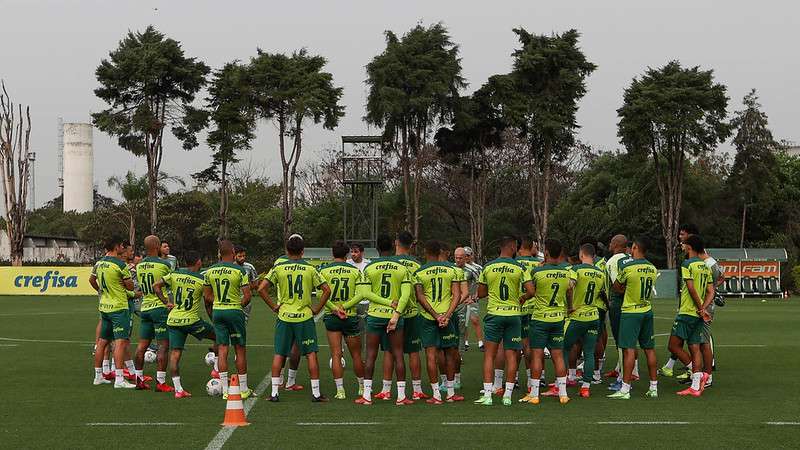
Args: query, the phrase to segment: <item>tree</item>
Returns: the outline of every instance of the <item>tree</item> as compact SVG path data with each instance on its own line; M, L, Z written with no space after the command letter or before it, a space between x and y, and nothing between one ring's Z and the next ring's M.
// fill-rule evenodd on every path
M137 214L150 196L149 177L146 175L138 176L129 170L122 178L115 176L108 178L107 183L108 187L113 188L119 192L124 200L120 207L124 210L124 220L122 220L128 227L129 242L135 245L136 241L136 220ZM157 197L165 196L168 192L165 184L167 181L185 185L182 179L178 177L168 175L164 172L160 172L157 178L156 189L158 190Z
M324 56L310 55L305 48L295 52L291 56L263 52L259 48L258 55L251 60L250 69L254 105L259 116L264 119L272 121L278 126L279 147L282 169L282 188L283 226L284 237L288 237L293 221L293 210L295 202L295 186L297 174L297 167L303 150L302 141L305 122L309 119L315 124L322 124L325 129L333 130L338 125L339 119L344 116L344 107L339 104L343 91L341 87L334 87L332 74L321 69L328 63ZM286 142L287 136L291 142L291 146L287 147Z
M743 98L744 109L736 112L730 124L736 131L733 141L736 153L729 179L730 188L741 203L741 229L739 245L744 248L748 206L758 203L763 207L765 202L772 198L771 191L777 188L777 162L774 153L780 149L780 143L775 140L769 128L767 115L762 111L755 88Z
M578 127L576 116L579 101L586 93L585 79L596 69L596 65L588 61L578 44L580 34L574 28L560 35L534 35L521 28L513 29L522 47L513 52L514 63L511 75L513 89L506 89L505 109L509 122L518 128L527 141L529 155L528 174L530 201L533 212L535 237L540 243L547 237L553 167L554 163L563 160L575 144L575 132Z
M712 70L703 71L697 67L685 68L677 61L672 61L658 69L649 68L641 78L634 78L630 86L624 91L623 106L617 110L619 116L618 135L629 152L650 156L654 162L655 173L660 195L662 233L665 242L668 268L676 268L676 253L685 169L687 158L696 158L709 154L730 135L730 127L725 122L728 99L725 86L714 82Z
M421 158L415 158L425 146L434 124L447 122L452 116L459 90L467 86L463 78L458 46L452 42L445 26L439 23L426 27L417 25L400 38L393 32L386 31L386 48L367 65L367 83L369 87L365 119L368 124L382 127L384 136L398 157L401 168L405 208L405 227L415 235L419 235L420 187L417 181L423 168ZM414 163L414 179L413 194L411 172L412 158Z
M4 82L0 82L3 91L0 95L0 178L3 183L5 215L5 231L9 240L11 262L12 266L21 266L23 261L23 247L27 224L27 215L26 211L30 168L30 143L31 123L29 106L23 108L22 104L15 105L8 94Z
M254 138L255 122L251 100L250 87L247 68L236 62L232 62L215 72L210 86L207 102L210 112L209 117L215 128L208 133L207 142L214 151L211 165L203 171L192 175L200 184L215 183L219 185L220 202L218 215L219 221L218 239L229 239L228 213L229 203L229 176L230 166L240 161L236 156L237 150L249 150L251 146L250 142Z
M110 105L108 109L92 114L94 124L98 129L116 137L121 147L137 156L145 156L147 163L149 216L151 233L155 233L157 226L158 177L163 157L165 128L170 127L173 135L181 142L184 149L189 150L197 146L196 134L206 125L206 114L201 110L191 106L196 94L205 84L210 69L204 63L185 56L179 42L166 37L152 26L148 26L144 32L129 32L116 49L110 52L109 59L103 59L96 70L96 77L101 86L94 91L95 95Z

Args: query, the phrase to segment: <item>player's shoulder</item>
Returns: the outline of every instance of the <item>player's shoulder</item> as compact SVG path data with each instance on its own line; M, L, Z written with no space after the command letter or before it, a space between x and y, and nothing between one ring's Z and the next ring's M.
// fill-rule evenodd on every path
M158 257L152 256L147 256L141 260L141 261L137 266L149 263L157 265L161 265L171 269L171 264L169 260Z
M356 273L360 272L358 268L348 263L344 262L329 262L318 267L318 270L323 273L328 273L334 270L339 273Z
M125 262L118 258L111 256L105 256L97 263L102 262L104 262L108 264L112 267L116 267L120 270L125 270L126 266Z
M174 279L177 276L185 276L192 280L203 281L203 273L199 272L195 272L184 268L180 268L169 274L165 275L165 277L169 277Z
M493 269L504 266L515 268L525 269L523 265L519 262L513 258L499 257L487 263L483 268L483 270Z

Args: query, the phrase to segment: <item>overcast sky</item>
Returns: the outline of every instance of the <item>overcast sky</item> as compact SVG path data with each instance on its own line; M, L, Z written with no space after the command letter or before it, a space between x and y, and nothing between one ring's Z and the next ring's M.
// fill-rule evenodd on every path
M797 119L800 112L800 61L796 49L800 20L799 9L786 1L595 1L402 1L176 1L66 1L0 0L0 73L15 101L31 105L33 122L32 147L37 154L36 193L38 206L57 195L57 117L69 122L90 121L89 114L105 107L92 93L97 86L94 69L128 30L142 30L149 24L182 43L185 52L216 68L233 59L248 60L258 47L270 51L288 52L303 47L327 57L336 84L344 87L345 118L334 132L307 127L305 161L324 148L337 147L339 135L379 133L362 122L366 95L364 65L384 48L383 31L389 29L401 34L417 23L443 22L460 48L468 94L479 87L491 74L508 72L517 42L511 28L521 26L534 33L550 33L575 28L582 32L581 47L598 69L588 80L588 93L579 107L580 139L601 150L618 149L616 109L620 106L623 89L647 68L660 66L672 59L715 70L716 80L728 86L731 110L738 109L748 89L757 88L776 137L800 141ZM146 163L119 148L114 139L94 130L95 181L103 194L119 197L106 186L106 179L130 169L143 174ZM252 152L244 157L275 180L279 176L275 128L261 123ZM211 158L205 145L187 154L171 141L161 168L167 172L185 177L206 167Z

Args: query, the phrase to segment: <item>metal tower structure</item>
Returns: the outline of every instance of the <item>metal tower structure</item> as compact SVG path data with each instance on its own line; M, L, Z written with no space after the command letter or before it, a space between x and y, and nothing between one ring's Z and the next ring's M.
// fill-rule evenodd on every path
M36 199L35 195L36 191L36 184L35 169L36 153L31 151L28 155L29 167L29 194L29 209L32 211L36 209Z
M62 202L63 200L63 189L64 185L63 180L63 165L64 143L64 123L62 117L58 117L57 143L58 165L58 186L60 190L60 194L62 195Z
M384 182L384 164L381 153L384 140L382 136L342 136L342 152L341 157L342 183L344 188L343 211L344 242L359 242L368 247L375 247L378 233L378 198Z

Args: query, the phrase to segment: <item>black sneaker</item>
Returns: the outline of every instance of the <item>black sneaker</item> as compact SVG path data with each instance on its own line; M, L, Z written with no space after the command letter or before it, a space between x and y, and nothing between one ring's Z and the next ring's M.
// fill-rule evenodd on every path
M312 403L323 402L329 402L329 399L325 396L321 394L320 395L319 397L314 397L312 394L312 400L311 398Z
M275 396L270 396L269 399L270 402L279 402L279 396L277 395L273 395Z

